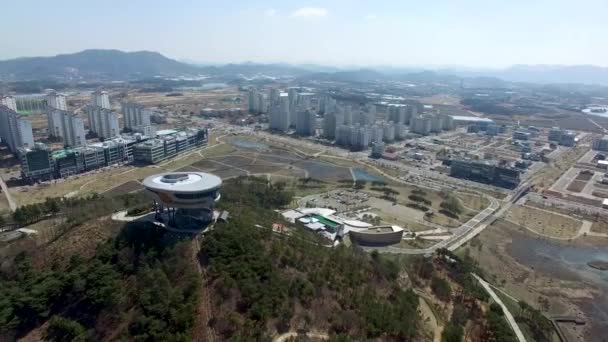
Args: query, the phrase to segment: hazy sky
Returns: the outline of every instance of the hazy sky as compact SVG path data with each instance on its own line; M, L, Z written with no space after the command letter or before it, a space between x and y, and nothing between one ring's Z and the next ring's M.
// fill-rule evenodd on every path
M434 66L457 65L476 67L502 67L514 64L585 64L608 65L608 0L328 0L324 1L182 0L0 0L0 31L2 35L0 59L24 56L52 55L92 48L157 51L173 58L209 62L281 62L350 65Z

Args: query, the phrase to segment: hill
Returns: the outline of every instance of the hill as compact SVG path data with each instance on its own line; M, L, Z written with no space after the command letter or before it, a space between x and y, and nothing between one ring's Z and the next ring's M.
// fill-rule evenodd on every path
M140 193L113 197L95 196L79 199L48 199L45 203L23 208L24 222L46 219L51 215L62 215L66 218L58 236L49 243L32 248L33 241L24 240L21 248L0 248L3 260L0 275L0 340L13 340L86 341L134 340L151 341L225 340L238 341L269 341L276 336L306 331L337 341L430 341L443 330L443 341L461 341L466 334L471 340L511 342L515 339L498 306L489 304L487 295L470 274L479 271L465 253L464 259L445 251L439 251L434 258L416 257L401 259L347 247L327 248L316 234L285 221L273 210L290 204L293 194L281 183L270 183L265 178L243 177L224 182L220 207L230 211L229 223L219 223L199 239L184 239L146 222L131 222L125 225L111 220L107 215L119 208L137 208L146 201ZM525 318L532 323L530 327L538 332L538 341L549 341L543 337L550 323L538 319L536 310L528 309ZM283 223L288 230L288 234L276 233L268 228L274 223ZM433 327L422 316L424 312L443 321Z
M160 75L174 75L195 74L200 72L199 68L167 58L159 53L147 51L127 52L116 50L85 50L80 52L49 57L31 57L0 61L0 78L21 80L30 79L62 78L75 79L85 78L106 79L123 79L149 77Z

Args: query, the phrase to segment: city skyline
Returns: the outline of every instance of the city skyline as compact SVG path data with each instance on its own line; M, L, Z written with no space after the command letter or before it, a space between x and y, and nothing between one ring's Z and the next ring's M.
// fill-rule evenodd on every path
M518 64L549 65L590 65L608 66L608 49L599 44L608 33L602 17L608 8L608 2L596 0L586 0L575 3L564 0L513 1L502 4L473 0L454 1L437 0L430 4L386 1L373 2L336 0L322 2L236 1L218 4L207 1L183 1L176 5L157 2L131 1L127 3L112 1L82 3L72 0L61 0L51 3L43 3L27 0L4 5L5 9L13 14L0 23L0 29L8 33L5 48L0 48L0 59L35 56L50 56L93 48L132 51L142 50L157 51L175 59L201 63L217 64L246 62L267 63L316 64L338 66L418 66L490 68L502 68Z

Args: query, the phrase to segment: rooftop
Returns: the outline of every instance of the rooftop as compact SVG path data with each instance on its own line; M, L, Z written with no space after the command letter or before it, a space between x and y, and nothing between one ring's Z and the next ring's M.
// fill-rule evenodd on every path
M456 121L460 121L477 122L485 122L489 123L494 122L494 121L488 118L484 118L471 116L465 116L451 115L452 119Z
M156 190L166 190L180 192L194 192L211 191L217 189L221 186L222 182L221 178L212 174L200 172L172 172L170 173L164 173L150 176L143 180L143 184L146 188Z

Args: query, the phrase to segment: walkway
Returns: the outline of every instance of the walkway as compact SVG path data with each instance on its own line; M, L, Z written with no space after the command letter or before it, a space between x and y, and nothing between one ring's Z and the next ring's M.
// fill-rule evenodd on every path
M472 275L475 277L490 296L503 310L504 316L514 332L519 342L527 342L522 332L516 322L513 316L510 312L506 306L494 291L489 283L488 283L477 275L473 273Z
M1 176L0 178L0 186L2 190L3 194L4 193L10 208L10 210L14 212L15 211L17 207L10 193L6 184L2 178Z
M296 338L300 336L304 335L308 338L325 340L329 340L330 338L328 334L318 333L308 332L304 334L302 334L295 332L289 332L280 335L274 338L272 342L283 342L287 341L292 338Z

